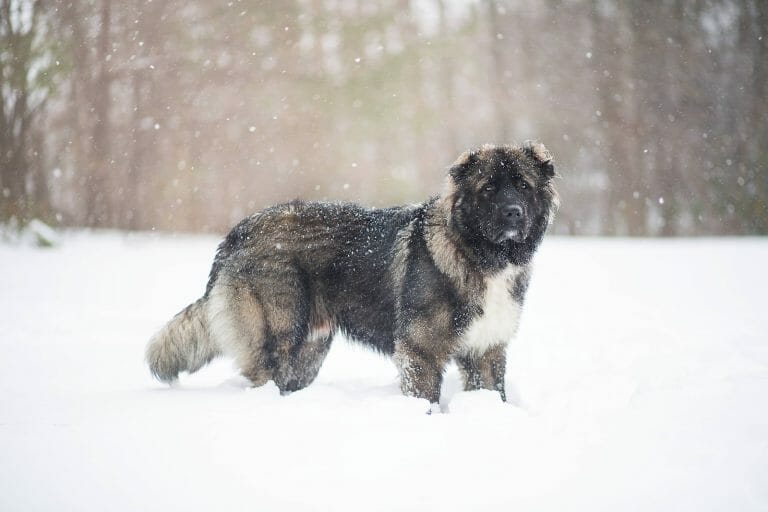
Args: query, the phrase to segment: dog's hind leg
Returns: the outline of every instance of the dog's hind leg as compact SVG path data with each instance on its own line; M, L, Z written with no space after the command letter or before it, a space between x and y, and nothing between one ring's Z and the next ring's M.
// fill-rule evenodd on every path
M263 290L260 294L267 328L267 337L264 349L267 366L273 371L271 376L281 393L286 394L304 388L314 380L330 347L331 333L327 329L323 332L310 332L310 326L313 315L309 278L297 267L283 267L279 271L266 275L260 285Z
M293 348L286 361L276 369L274 377L276 383L281 392L286 393L297 391L306 387L314 381L331 346L332 335L314 336L310 335L301 343Z
M299 269L293 267L263 268L257 275L251 274L245 279L229 276L220 278L211 291L210 296L209 320L214 335L225 353L232 356L242 373L255 386L260 386L272 379L283 394L304 388L314 380L330 347L332 333L328 328L310 333L310 318L312 314L308 281Z
M269 334L263 305L260 297L255 293L247 281L230 276L221 276L209 293L208 321L211 334L224 353L234 358L235 364L246 378L256 387L264 384L272 378L273 371L266 349Z

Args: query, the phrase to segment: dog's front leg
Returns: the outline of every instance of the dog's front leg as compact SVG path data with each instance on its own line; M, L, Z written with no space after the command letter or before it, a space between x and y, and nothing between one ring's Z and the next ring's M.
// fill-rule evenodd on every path
M459 355L454 358L462 374L464 382L464 389L468 391L479 389L488 389L498 391L501 396L502 400L506 401L505 384L506 354L506 344L500 344L487 349L483 354L468 353Z
M447 361L438 355L425 350L413 341L401 340L396 345L394 359L399 371L401 387L402 392L407 396L429 399L431 404L437 404L439 401L443 370Z

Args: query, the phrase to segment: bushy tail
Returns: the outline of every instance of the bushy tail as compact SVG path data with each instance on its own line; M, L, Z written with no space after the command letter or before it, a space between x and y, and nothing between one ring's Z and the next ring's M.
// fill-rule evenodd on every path
M177 314L157 333L151 339L146 350L146 361L153 375L161 381L170 383L175 380L181 371L195 372L221 353L219 347L215 345L211 338L207 324L205 309L207 299L201 298Z

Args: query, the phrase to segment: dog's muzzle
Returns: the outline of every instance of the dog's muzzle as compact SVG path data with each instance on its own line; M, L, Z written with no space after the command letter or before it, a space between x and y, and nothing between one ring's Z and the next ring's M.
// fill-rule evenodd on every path
M502 243L510 240L514 242L522 242L527 235L528 228L527 221L527 216L522 205L515 203L510 203L503 206L499 209L499 228L496 234L495 243Z

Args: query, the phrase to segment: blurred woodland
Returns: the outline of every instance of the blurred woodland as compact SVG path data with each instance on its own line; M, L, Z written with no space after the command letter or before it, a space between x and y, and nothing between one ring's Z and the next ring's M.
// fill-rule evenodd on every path
M559 167L562 204L555 231L562 234L607 235L705 235L768 234L768 3L764 0L668 0L646 1L590 0L383 0L236 0L219 2L164 0L0 0L0 222L38 218L57 225L142 230L223 231L254 209L295 198L359 201L374 206L419 201L440 191L445 168L465 149L487 142L501 143L540 139L554 154Z

